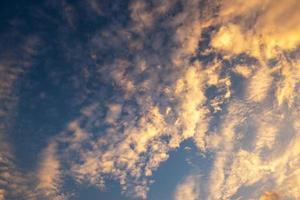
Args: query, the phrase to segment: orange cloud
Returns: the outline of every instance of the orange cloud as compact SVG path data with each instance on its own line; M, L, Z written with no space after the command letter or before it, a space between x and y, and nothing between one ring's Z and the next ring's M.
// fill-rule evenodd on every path
M279 195L274 192L264 192L264 194L258 199L261 200L280 200Z

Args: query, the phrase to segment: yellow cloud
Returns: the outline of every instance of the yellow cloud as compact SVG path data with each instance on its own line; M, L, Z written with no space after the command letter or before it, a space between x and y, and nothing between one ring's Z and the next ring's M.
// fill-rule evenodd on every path
M238 54L246 52L251 49L251 44L244 34L240 29L240 26L234 24L230 24L224 26L220 28L217 33L213 35L212 39L211 44L214 48L224 51L228 53Z
M300 6L300 2L296 0L280 1L275 1L268 0L260 1L255 0L246 2L240 0L236 1L230 0L225 0L221 2L220 15L216 21L222 24L225 24L214 37L213 43L215 47L226 50L234 54L244 52L249 52L252 56L261 57L260 54L269 58L276 57L277 49L290 50L297 48L300 43L300 39L299 12L297 11ZM228 25L226 24L231 23L235 21L234 25L232 24Z

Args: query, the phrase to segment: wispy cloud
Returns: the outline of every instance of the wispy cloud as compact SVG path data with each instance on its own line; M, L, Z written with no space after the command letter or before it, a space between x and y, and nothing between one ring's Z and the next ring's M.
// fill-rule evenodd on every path
M193 176L187 176L182 183L181 183L177 186L176 191L174 195L174 200L179 200L183 199L190 200L196 200L201 198L199 190L200 190L199 179L199 177L195 176L191 175Z
M37 171L37 176L38 180L37 187L36 189L40 192L43 197L49 199L61 200L65 199L65 195L63 195L61 191L62 173L60 168L60 162L58 158L56 150L57 150L56 144L57 143L53 142L48 145L48 147L42 152L41 157L40 165Z

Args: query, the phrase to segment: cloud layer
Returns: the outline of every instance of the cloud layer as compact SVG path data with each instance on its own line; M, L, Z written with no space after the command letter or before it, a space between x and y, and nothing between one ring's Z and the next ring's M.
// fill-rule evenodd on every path
M87 104L82 106L78 115L66 125L64 129L48 141L48 145L41 153L35 175L29 180L35 183L29 190L35 191L37 195L47 199L68 199L68 194L63 191L64 178L71 178L79 184L90 184L105 190L107 180L115 180L120 184L123 194L133 198L146 199L151 185L153 172L157 170L162 163L168 160L170 152L176 151L184 141L191 140L195 143L198 151L205 155L213 154L213 164L206 176L190 173L177 187L173 196L175 200L188 199L194 200L199 199L223 200L232 199L300 199L300 170L300 125L299 120L300 112L299 99L300 67L299 49L300 39L299 12L300 4L297 0L279 1L244 1L240 0L204 1L191 0L183 1L148 1L130 1L126 8L129 14L125 24L120 20L94 32L89 38L85 47L86 53L76 60L71 56L75 51L69 46L65 47L66 53L74 63L84 69L78 76L97 85L106 85L110 91L100 98L91 99ZM7 80L0 75L0 100L5 99L11 91L15 76ZM76 29L78 16L71 5L65 5L63 11L71 29ZM7 173L1 171L0 198L4 199L6 194L11 190L5 182ZM89 1L86 10L93 10L95 15L107 15L96 1ZM10 75L9 69L0 63L0 70ZM24 51L33 52L33 47L27 45ZM80 88L87 94L93 90L89 88ZM7 157L2 155L6 150L0 149L1 159ZM26 181L17 183L19 190ZM208 191L202 190L205 184Z

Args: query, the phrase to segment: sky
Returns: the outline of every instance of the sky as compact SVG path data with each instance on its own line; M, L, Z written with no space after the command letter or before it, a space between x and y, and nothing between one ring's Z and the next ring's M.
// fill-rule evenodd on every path
M56 0L13 0L0 2L0 200L300 200L300 0L90 0L78 1Z

